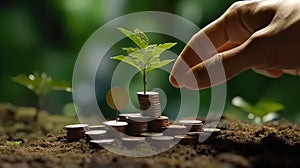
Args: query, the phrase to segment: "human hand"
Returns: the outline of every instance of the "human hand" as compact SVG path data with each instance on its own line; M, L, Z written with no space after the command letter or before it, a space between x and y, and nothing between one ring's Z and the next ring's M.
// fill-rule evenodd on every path
M227 80L244 71L252 68L257 72L272 77L279 77L284 73L295 75L300 75L300 57L298 52L300 48L300 44L298 41L300 38L300 0L256 0L252 1L242 1L234 3L221 17L204 28L192 37L176 61L172 70L170 77L171 84L176 87L185 87L189 89L203 89L224 82L225 78L220 78L211 83L207 69L219 65L215 62L222 62Z

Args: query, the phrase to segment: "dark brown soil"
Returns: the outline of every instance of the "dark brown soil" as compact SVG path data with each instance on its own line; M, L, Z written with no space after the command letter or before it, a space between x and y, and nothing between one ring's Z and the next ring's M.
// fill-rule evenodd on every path
M148 168L153 167L157 168L164 167L210 167L214 168L219 167L287 167L300 167L300 125L288 123L282 123L278 125L271 124L259 126L246 123L227 120L223 119L218 125L222 130L220 135L210 138L203 143L192 146L177 145L165 152L155 156L140 158L134 158L122 156L109 152L104 149L97 150L88 148L90 147L83 140L79 142L67 143L64 130L54 133L48 134L45 138L27 140L21 145L8 145L6 142L7 136L2 136L0 140L0 167L8 168L11 167L41 167L45 168L50 167L70 167L74 168L79 167L121 167L136 168L143 167Z

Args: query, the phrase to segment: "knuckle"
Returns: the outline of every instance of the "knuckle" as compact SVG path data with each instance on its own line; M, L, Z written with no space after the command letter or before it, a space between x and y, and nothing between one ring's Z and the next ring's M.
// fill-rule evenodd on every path
M249 43L247 46L247 50L254 54L250 56L255 58L255 65L261 67L268 67L270 63L271 59L271 57L274 53L272 52L274 51L271 45L272 43L269 42L269 38L267 35L263 34L255 34L255 33L250 37L249 42Z
M243 1L238 1L234 3L229 7L229 10L237 10L246 3Z
M243 14L248 12L254 9L257 9L258 5L259 7L259 2L255 1L238 1L236 2L229 7L228 12L235 12L239 14Z

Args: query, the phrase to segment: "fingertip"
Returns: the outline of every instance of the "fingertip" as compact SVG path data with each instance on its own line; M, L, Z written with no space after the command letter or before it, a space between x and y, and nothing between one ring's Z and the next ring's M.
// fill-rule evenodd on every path
M172 86L177 88L181 88L176 80L174 76L170 75L169 77L169 81Z
M192 69L186 73L185 74L183 80L183 86L188 89L193 90L199 90L209 88L211 84L210 85L210 80L208 76L205 71L205 69L199 70Z
M253 68L253 72L254 71L259 74L263 75L270 78L278 78L282 76L284 72L282 71L284 70L278 69L265 69L257 68Z
M266 71L271 75L272 78L278 78L282 76L283 74L283 70L279 69L270 69Z
M182 87L183 77L184 75L190 68L184 60L179 56L174 64L174 65L171 72L169 77L169 81L171 84L173 86L177 88L182 88L183 86Z

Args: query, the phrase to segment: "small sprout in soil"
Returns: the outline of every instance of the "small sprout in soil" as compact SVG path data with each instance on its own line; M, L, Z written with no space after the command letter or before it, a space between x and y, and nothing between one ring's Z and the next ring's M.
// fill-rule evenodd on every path
M18 146L22 144L23 142L24 144L24 140L20 138L14 138L10 136L11 137L8 137L5 144L8 146Z
M26 87L34 92L37 96L37 101L36 112L34 117L34 121L36 122L40 111L42 107L43 103L44 96L47 95L48 92L52 90L59 90L64 91L71 92L72 90L69 83L64 81L56 81L51 78L53 77L51 77L44 72L43 73L35 72L33 73L28 75L28 76L24 74L18 74L17 76L13 77L12 78L13 81L18 83Z
M284 109L284 105L281 104L273 101L265 100L261 100L257 103L254 105L252 105L246 101L246 100L239 96L232 98L232 104L235 106L240 108L245 111L249 113L248 116L248 118L257 124L260 124L272 121L279 118L279 114L277 112Z
M124 62L133 66L139 70L142 76L143 82L143 89L145 95L147 90L147 85L148 73L153 70L164 66L168 64L173 61L175 60L173 59L168 59L162 60L160 59L160 55L165 51L171 48L177 44L177 43L152 44L149 44L149 40L147 36L141 30L137 29L134 30L134 32L119 27L117 29L127 36L127 37L135 43L138 47L128 47L122 48L127 54L127 56L121 55L115 56L110 58L113 59L118 60Z
M8 146L18 146L22 144L24 142L20 141L8 141L7 139L6 144Z

